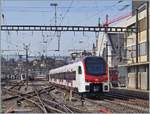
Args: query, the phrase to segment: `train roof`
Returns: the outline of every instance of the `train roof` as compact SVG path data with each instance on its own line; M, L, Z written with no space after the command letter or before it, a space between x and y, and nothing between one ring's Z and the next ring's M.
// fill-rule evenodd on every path
M53 73L60 72L58 71L64 72L69 71L67 72L74 71L77 65L81 64L81 61L77 61L79 62L73 62L75 63L65 65L54 69L52 69L48 72Z
M53 69L50 70L50 72L56 72L62 70L64 70L64 73L67 69L67 71L71 71L73 68L74 67L79 64L81 64L79 63L89 58L94 58L92 57L96 58L100 58L104 60L103 57L97 56L87 56L85 57L84 57L78 60L63 66Z
M92 58L98 58L105 59L103 57L99 56L87 56L83 57L71 63L74 63L80 61L84 61L85 59Z

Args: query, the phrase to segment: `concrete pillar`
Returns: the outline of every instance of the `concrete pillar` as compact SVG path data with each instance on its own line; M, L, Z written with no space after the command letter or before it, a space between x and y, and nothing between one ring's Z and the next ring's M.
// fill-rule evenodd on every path
M71 88L69 96L69 101L72 101L72 92L73 92Z

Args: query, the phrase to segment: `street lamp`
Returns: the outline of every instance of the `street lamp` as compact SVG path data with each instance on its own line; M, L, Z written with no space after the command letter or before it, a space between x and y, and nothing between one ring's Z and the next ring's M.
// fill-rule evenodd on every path
M57 23L57 15L56 8L58 4L56 3L51 3L50 5L55 7L55 27Z

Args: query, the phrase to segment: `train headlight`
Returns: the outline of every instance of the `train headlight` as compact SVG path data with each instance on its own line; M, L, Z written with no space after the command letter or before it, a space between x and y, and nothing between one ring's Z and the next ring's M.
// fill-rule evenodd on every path
M100 80L96 79L95 78L95 82L98 82Z
M108 86L106 84L104 87L105 90L108 90Z
M88 85L86 85L85 88L86 90L90 90L90 86Z

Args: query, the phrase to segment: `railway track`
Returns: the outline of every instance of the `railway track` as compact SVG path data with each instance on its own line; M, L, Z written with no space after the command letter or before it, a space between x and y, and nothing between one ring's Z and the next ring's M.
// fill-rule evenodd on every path
M3 99L3 102L8 101L13 99L17 99L17 102L27 102L32 104L39 108L41 112L46 113L52 112L53 113L67 113L80 112L84 112L72 106L68 106L64 103L63 102L59 102L59 100L54 99L54 95L53 98L49 99L46 97L48 96L47 93L53 90L54 90L53 86L45 88L37 87L38 86L33 86L33 90L34 91L23 94L22 93L18 91L18 89L14 90L16 89L9 89L5 88L5 92L11 95L13 95L13 96L9 98Z
M144 108L149 108L149 104L148 100L146 100L134 97L124 95L120 94L116 93L118 94L112 93L114 94L109 93L104 95L107 97L105 98L112 98L118 101L119 102L127 103L133 105L137 105Z
M12 94L19 91L18 90L14 90L6 88L3 88L3 92L4 91L9 94L13 95L13 96L6 98L2 99L2 101L7 101L18 98L19 97L18 94ZM42 94L46 92L46 91L50 91L54 89L53 86L49 86L51 87L48 87L38 90L39 94ZM29 96L27 95L34 96L36 95L34 91L30 91L32 92L23 93L19 92L20 95L24 97L25 96Z
M20 102L20 100L26 100L26 101L31 103L35 105L37 107L43 112L44 112L43 108L40 104L39 106L39 103L31 99L30 100L28 96L30 96L28 94L24 94L23 97L21 93L18 93L18 91L12 90L11 91L9 90L6 92L12 95L17 96L18 96L19 100L18 98L17 102ZM7 110L6 112L8 112Z
M105 107L113 112L121 113L125 113L129 112L128 113L132 112L143 113L148 113L149 111L148 105L146 108L145 105L144 106L142 103L140 107L139 104L141 104L137 102L137 100L135 100L131 102L129 102L129 99L128 101L126 96L124 99L122 95L122 100L121 98L120 100L121 96L119 95L118 95L119 97L109 94L104 94L106 95L97 96L96 99L92 99L86 98L84 99L86 100L90 102L91 102L101 105Z
M82 105L77 106L74 104L80 104L81 102L81 95L74 91L73 94L73 98L77 99L77 102L71 101L64 102L63 97L64 96L60 97L55 93L62 93L59 95L63 95L66 91L67 93L69 89L65 89L64 87L59 87L55 85L49 84L48 83L47 87L43 86L38 86L33 84L33 91L26 93L22 94L22 93L18 91L18 87L14 87L13 89L7 88L4 91L9 94L13 96L12 97L4 99L3 100L2 98L3 102L8 101L13 99L17 99L17 101L22 102L26 102L36 106L39 110L39 112L48 113L70 113L93 112L102 112L121 113L147 113L149 112L148 105L149 107L148 101L146 101L142 99L133 98L129 96L125 96L118 94L114 94L108 93L106 94L93 96L92 98L86 96L85 98L84 96L85 102L84 106L80 106ZM88 109L93 107L92 106L96 107L95 110L90 110ZM143 101L144 103L141 102Z
M31 103L35 105L37 106L35 107L38 107L43 113L47 113L46 112L43 106L45 105L40 105L43 103L39 102L39 98L40 99L38 95L41 94L45 93L45 91L49 91L54 89L51 87L46 87L48 88L41 89L35 92L36 91L29 92L25 94L22 94L22 93L18 91L13 89L14 90L10 89L12 90L5 88L5 92L11 95L14 95L12 97L4 99L1 100L4 102L10 100L17 99L17 102L21 102L26 101ZM36 99L35 101L35 97L36 95ZM32 99L34 96L34 100ZM47 106L47 108L51 108L49 107ZM59 112L61 111L56 111Z
M41 94L42 99L44 102L45 103L46 103L53 107L57 107L57 109L59 109L64 112L67 113L74 113L79 112L77 113L85 112L81 110L80 109L73 106L71 106L64 102L59 99L56 98L55 95L53 95L51 91L49 93L45 94Z
M38 92L38 87L37 86L33 86L35 93L37 94L34 98L38 99L44 110L45 110L44 113L53 112L68 112L68 110L65 110L66 109L68 108L66 106L65 109L64 108L64 106L59 104L56 102L52 101L48 99L46 99L45 93L44 96L41 96Z
M19 81L9 82L9 85L12 86L8 89L16 89L17 87L18 91L25 83L26 82L21 80Z
M129 91L125 89L126 90L122 89L116 89L112 88L110 92L108 93L116 95L119 96L117 95L124 96L125 96L129 98L134 98L146 100L149 100L149 94L146 92L142 92L142 93L139 91L133 91L129 90ZM133 94L133 92L134 92L134 93Z
M36 95L36 97L38 100L40 105L42 106L44 113L48 113L48 111L45 105L44 104L43 100L41 99L40 94L36 88L37 87L33 87L34 91Z
M100 95L97 95L92 98L84 97L85 101L87 101L93 103L93 105L98 104L96 105L101 106L114 113L125 113L129 112L128 113L132 112L137 113L135 112L140 113L148 113L149 111L149 104L147 100L140 99L129 96L117 94L111 94L107 93L109 94L105 94L98 96ZM81 99L81 97L75 90L74 92L74 97L80 99ZM56 85L56 89L57 87L60 91L62 90L64 92L63 88L64 89L66 88L62 87ZM66 89L67 92L70 89ZM143 102L145 103L142 103Z
M42 99L41 101L41 98L37 96L34 96L27 94L25 96L21 96L21 94L20 94L16 91L14 92L18 94L14 94L17 95L20 99L17 100L17 102L23 102L24 101L29 102L33 104L39 108L43 113L48 113L48 110L52 112L58 112L59 113L63 111L58 110L57 109L50 106L45 103L44 101L44 104Z

